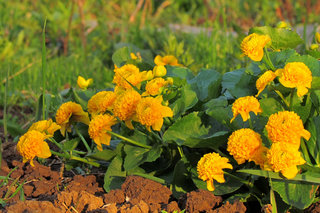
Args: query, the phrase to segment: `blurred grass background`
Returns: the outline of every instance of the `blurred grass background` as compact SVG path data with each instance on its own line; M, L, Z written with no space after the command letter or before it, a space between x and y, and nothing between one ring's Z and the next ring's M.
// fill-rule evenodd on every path
M187 66L195 72L203 67L214 68L222 73L230 71L245 66L247 60L241 57L239 45L242 39L248 31L250 27L267 25L274 26L280 21L287 21L293 26L305 24L316 24L320 17L320 1L314 0L203 0L131 0L123 1L119 0L101 1L71 0L67 1L59 0L10 0L0 1L0 107L4 102L4 95L6 79L6 72L9 71L7 105L22 104L34 104L41 93L42 82L41 71L41 33L45 19L47 19L46 36L47 60L46 81L46 88L49 93L55 93L71 86L75 86L78 75L94 79L94 87L99 90L110 85L113 75L112 53L120 46L124 44L132 44L138 48L150 50L153 55L160 54L172 54L179 58L179 62Z

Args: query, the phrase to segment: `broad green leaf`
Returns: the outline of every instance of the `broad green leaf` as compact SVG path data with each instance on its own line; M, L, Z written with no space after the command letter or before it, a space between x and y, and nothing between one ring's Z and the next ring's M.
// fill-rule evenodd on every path
M61 143L63 148L63 150L67 151L71 151L75 149L78 145L80 141L80 138L73 138L75 139L64 141L65 142Z
M298 55L294 55L287 59L286 63L293 62L303 62L309 68L312 73L312 76L320 76L320 62L316 59L308 55L301 55L303 56Z
M320 77L318 76L314 76L313 75L312 80L311 88L315 90L320 90Z
M104 150L96 152L92 154L85 156L88 158L97 160L108 161L112 160L115 157L116 153L112 150L108 149L104 149Z
M123 47L117 50L113 53L112 58L113 63L117 65L119 67L121 67L127 60L131 59L130 55L129 48L125 46L126 47Z
M307 99L303 102L302 103L300 99L297 95L297 93L295 93L293 97L293 102L292 100L293 106L292 104L293 110L293 111L297 113L300 117L302 119L303 123L305 123L309 116L311 111L312 104L310 96L310 94L306 94L308 95L304 97Z
M276 99L272 98L264 98L259 100L262 111L261 115L265 117L269 117L271 115L280 111L283 111L283 107L282 106Z
M286 49L284 50L279 52L275 51L276 52L270 52L269 55L272 62L275 67L279 69L284 67L286 62L289 57L296 55L298 55L298 54L295 50L291 49Z
M184 142L183 145L192 148L206 148L217 149L221 146L225 144L226 144L227 138L229 137L230 133L227 131L219 131L221 132L217 132L209 136L207 136L195 139L195 140L190 139Z
M234 71L225 73L223 76L222 80L222 84L223 90L227 90L230 94L236 98L242 97L244 96L255 95L256 91L255 89L255 85L256 77L253 76L245 72L245 69L240 69Z
M103 186L106 192L108 192L113 189L121 188L121 186L126 176L126 172L124 171L122 171L122 166L123 160L120 155L115 156L109 165L104 178L104 186Z
M276 180L272 180L272 186L273 190L277 192L280 196L284 202L295 207L300 209L304 209L312 204L315 197L315 194L318 188L318 185L310 184L312 183L300 182L295 182Z
M194 78L194 75L193 75L191 70L187 68L183 67L171 66L166 65L168 66L166 66L167 70L167 75L165 76L170 77L177 77L181 79L192 80L190 79Z
M208 134L208 130L206 127L202 126L202 123L200 117L198 116L198 112L193 112L177 120L176 121L173 125L169 127L165 133L164 132L163 139L165 141L173 141L181 146L186 141L189 139L194 139L199 138L207 134Z
M310 133L311 135L310 139L305 143L308 151L317 164L320 165L320 160L319 162L320 154L320 116L316 116L309 120L307 125L306 128ZM311 163L310 161L309 163Z
M319 60L320 58L320 51L312 50L307 50L306 53L311 56Z
M268 26L265 26L261 27L255 27L250 29L249 33L255 33L263 35L269 35L271 39L271 47L274 49L281 49L296 48L298 45L303 43L303 41L299 35L294 31L288 30L290 29L278 28L273 28Z
M196 91L198 99L203 102L205 102L209 100L210 99L218 97L220 94L220 89L221 91L220 84L222 79L222 75L218 72L212 69L201 69L197 76L188 82L192 85L192 88Z

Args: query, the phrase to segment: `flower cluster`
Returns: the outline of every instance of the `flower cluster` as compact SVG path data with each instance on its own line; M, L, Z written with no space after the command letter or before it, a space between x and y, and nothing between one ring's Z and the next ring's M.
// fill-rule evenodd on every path
M251 60L256 61L261 61L263 57L264 53L263 50L266 45L271 41L270 37L267 35L261 35L254 33L251 34L244 38L241 44L241 48L243 52L244 55L248 56Z

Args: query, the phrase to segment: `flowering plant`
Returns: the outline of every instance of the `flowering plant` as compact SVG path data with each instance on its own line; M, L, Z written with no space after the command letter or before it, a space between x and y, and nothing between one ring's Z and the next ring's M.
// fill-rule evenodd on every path
M271 202L274 209L277 203L284 208L292 207L303 209L309 206L315 199L315 195L320 179L319 175L320 157L319 147L320 133L319 105L320 107L320 72L319 61L311 55L300 55L295 49L302 41L298 34L288 29L265 27L257 27L252 29L241 45L245 57L249 57L251 61L247 67L223 74L211 69L201 69L196 76L187 68L180 64L174 56L157 56L153 59L142 50L124 47L116 51L112 58L115 65L113 82L114 87L99 91L70 89L50 100L53 105L59 108L54 112L57 126L55 135L46 133L32 133L42 135L38 141L46 148L45 138L60 148L61 152L50 152L65 159L67 169L83 163L99 167L106 167L104 187L106 191L119 187L127 175L139 175L168 185L176 196L196 188L208 189L217 195L225 195L229 201L240 199L244 201L257 200L262 206ZM35 157L50 157L47 147L45 152L21 152L25 160L31 160ZM30 133L20 138L22 144L30 150L36 145L27 145Z

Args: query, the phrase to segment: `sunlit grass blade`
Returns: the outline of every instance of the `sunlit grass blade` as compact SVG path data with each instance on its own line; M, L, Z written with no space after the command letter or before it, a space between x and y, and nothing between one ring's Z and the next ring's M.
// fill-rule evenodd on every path
M42 119L45 120L45 109L46 109L45 105L45 101L46 81L46 44L45 40L46 38L45 34L46 24L47 20L45 18L45 20L42 33L42 107Z

